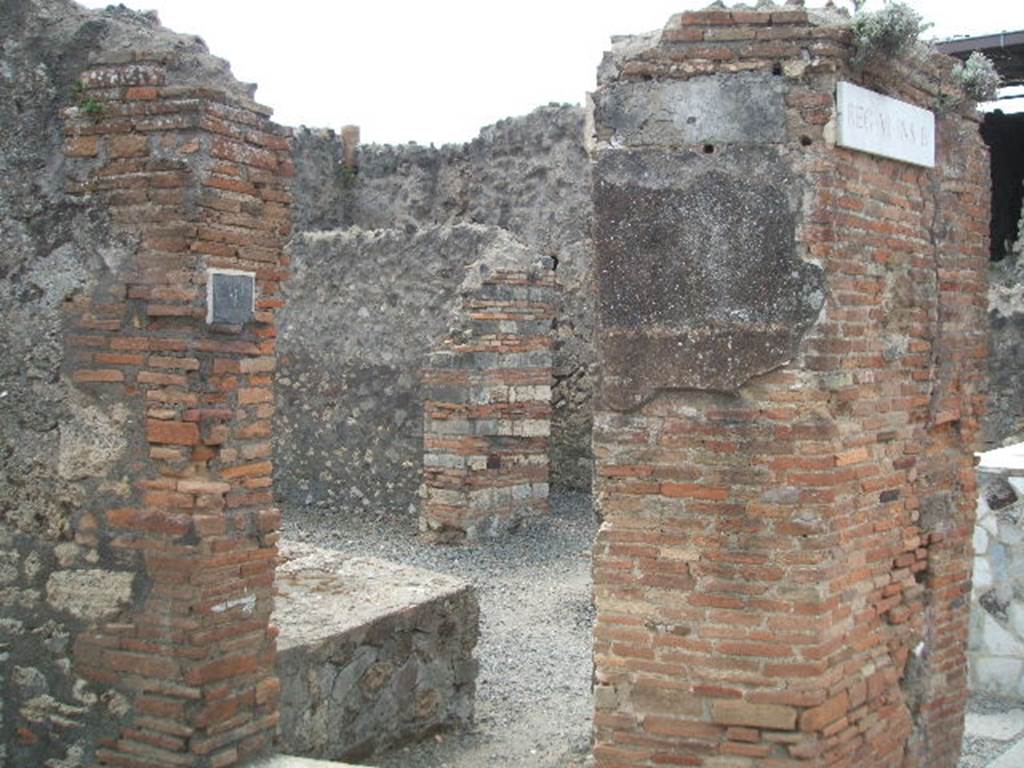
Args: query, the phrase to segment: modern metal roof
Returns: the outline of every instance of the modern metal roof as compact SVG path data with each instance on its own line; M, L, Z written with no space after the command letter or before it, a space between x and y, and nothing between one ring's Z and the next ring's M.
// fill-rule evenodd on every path
M936 43L936 48L942 52L966 60L972 52L979 51L991 59L1003 79L1003 85L1024 85L1024 29L1012 32L1003 32L974 37L956 38Z

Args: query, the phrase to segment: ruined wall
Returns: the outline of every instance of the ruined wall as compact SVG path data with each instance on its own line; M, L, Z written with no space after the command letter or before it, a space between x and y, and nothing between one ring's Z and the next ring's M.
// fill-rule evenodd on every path
M4 1L0 14L3 37L0 161L2 168L3 335L0 500L3 684L0 765L229 765L269 744L277 720L272 633L267 624L277 514L270 508L269 384L273 363L273 313L282 238L288 231L287 197L275 176L285 174L287 141L222 62L207 55L200 41L162 31L154 18L118 8L95 14L58 0ZM204 327L205 266L253 267L259 274L256 322L216 335Z
M443 224L476 223L505 228L538 254L554 260L560 298L556 336L551 453L553 483L562 487L588 488L590 483L590 372L593 361L589 165L583 146L583 112L580 108L548 106L523 117L506 120L482 130L480 137L468 144L437 149L418 146L360 146L357 174L341 166L341 139L332 132L299 129L295 132L296 224L298 231L393 228L414 230ZM374 279L403 281L403 271L418 269L411 254L404 259L381 260ZM304 470L283 455L277 472L283 488L299 488L305 480ZM388 428L387 421L365 414L366 429ZM405 297L407 311L418 316L428 305ZM445 292L454 291L462 276L452 271ZM290 502L304 503L306 494L285 492ZM296 412L289 401L281 400L282 416ZM405 398L415 397L403 381L396 386ZM285 337L282 350L287 356L291 339ZM298 312L306 305L297 290ZM363 384L349 379L348 387L361 388ZM328 500L314 492L312 500ZM296 381L300 369L288 375Z
M768 6L756 11L717 9L674 16L661 34L623 41L604 61L596 104L595 224L601 385L594 430L598 502L604 519L595 548L595 755L598 766L729 765L954 766L959 751L966 686L967 599L975 485L972 461L984 399L987 159L970 106L936 111L938 166L931 170L835 147L836 81L844 79L930 109L950 100L949 62L933 57L853 69L850 31L839 18Z
M281 363L275 424L280 434L276 445L278 494L291 511L310 505L337 512L352 504L360 504L404 520L416 516L423 463L423 409L426 396L421 375L431 352L440 348L453 326L468 319L461 315L462 287L471 264L498 265L510 254L532 258L524 247L500 228L462 224L424 228L414 232L392 229L365 231L359 229L298 233L289 245L295 271L287 286L288 305L281 317Z

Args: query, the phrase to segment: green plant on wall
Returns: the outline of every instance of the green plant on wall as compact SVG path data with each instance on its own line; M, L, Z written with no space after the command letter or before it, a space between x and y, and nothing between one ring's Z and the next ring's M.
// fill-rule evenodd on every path
M80 107L84 113L93 117L98 117L102 115L104 110L103 104L93 98L86 98L80 102Z
M901 2L887 2L883 8L877 11L868 12L860 10L861 3L854 3L858 10L853 20L853 29L856 48L854 62L863 65L878 58L902 58L912 52L919 36L932 25L924 22L922 16L909 6Z
M952 71L952 77L967 97L977 101L985 101L995 99L1002 80L992 61L982 53L975 51L969 57L966 62L955 65Z
M79 109L85 114L97 119L103 115L104 111L104 105L99 101L85 94L85 89L81 82L75 83L75 93Z

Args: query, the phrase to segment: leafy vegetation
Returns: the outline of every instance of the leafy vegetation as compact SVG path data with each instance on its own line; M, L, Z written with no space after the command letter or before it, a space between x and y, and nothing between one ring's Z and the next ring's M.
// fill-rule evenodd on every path
M903 2L887 2L881 10L869 12L859 10L854 17L853 28L857 49L854 61L862 65L878 58L903 58L912 51L921 33L930 27L919 13Z
M991 59L976 50L970 56L965 63L955 65L952 74L953 78L966 95L975 101L985 101L994 99L1002 80Z

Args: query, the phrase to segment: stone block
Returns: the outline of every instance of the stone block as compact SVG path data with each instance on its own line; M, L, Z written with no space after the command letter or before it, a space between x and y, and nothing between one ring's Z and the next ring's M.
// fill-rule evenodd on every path
M608 150L597 156L595 193L597 268L606 277L599 282L597 311L599 319L598 348L604 371L604 397L611 408L630 411L650 399L658 389L736 390L749 379L790 361L803 334L816 322L825 298L822 268L798 259L796 238L801 182L772 148L727 148L706 156L647 148L628 151Z
M725 142L757 143L779 141L785 134L784 86L780 79L758 74L748 74L729 78L713 76L681 80L652 81L643 83L621 83L604 90L595 101L598 118L615 125L612 141L622 146L648 146L653 144L682 145Z
M76 617L93 621L112 616L130 603L135 574L127 571L109 571L101 569L60 570L51 574L46 585L47 600L53 608L70 613Z
M777 730L792 730L796 727L797 709L788 706L768 704L759 704L738 700L723 700L712 702L712 720L717 723L728 725L747 726Z
M477 665L472 653L478 638L478 607L473 587L450 577L367 558L342 559L337 553L285 541L277 574L277 592L273 620L279 627L277 672L281 682L281 747L284 752L316 758L357 759L422 738L438 730L461 727L472 719Z

